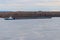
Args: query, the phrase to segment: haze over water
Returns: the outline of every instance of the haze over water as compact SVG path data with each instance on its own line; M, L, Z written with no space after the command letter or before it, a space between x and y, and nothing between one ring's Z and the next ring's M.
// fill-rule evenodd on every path
M28 19L14 20L8 20L0 19L0 40L60 40L60 17L54 17L50 19Z

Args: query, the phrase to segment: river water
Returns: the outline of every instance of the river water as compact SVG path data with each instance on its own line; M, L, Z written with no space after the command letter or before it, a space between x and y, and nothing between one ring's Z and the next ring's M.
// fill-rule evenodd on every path
M0 19L0 40L60 40L60 17L54 17L50 19L28 19L14 20L5 20L1 18Z

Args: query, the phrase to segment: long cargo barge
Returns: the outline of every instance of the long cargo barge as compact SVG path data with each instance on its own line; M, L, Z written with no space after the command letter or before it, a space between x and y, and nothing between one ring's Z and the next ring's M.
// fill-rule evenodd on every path
M47 18L56 17L60 17L60 12L55 12L43 11L17 11L15 12L0 12L0 17L3 18L9 18L11 16L13 18L18 19L31 18Z

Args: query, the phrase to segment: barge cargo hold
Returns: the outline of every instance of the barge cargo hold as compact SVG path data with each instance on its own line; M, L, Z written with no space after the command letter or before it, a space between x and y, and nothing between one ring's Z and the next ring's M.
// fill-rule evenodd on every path
M52 12L40 11L32 11L34 12L30 11L18 11L14 12L0 12L0 18L2 18L9 19L10 15L13 19L30 19L28 18L32 19L33 17L33 19L38 18L47 18L56 17L60 17L60 12Z

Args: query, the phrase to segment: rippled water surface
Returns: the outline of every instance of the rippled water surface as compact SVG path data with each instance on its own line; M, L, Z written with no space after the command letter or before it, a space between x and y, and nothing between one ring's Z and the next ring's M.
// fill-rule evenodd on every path
M0 40L60 40L60 17L54 17L50 19L28 19L14 20L5 20L0 18Z

